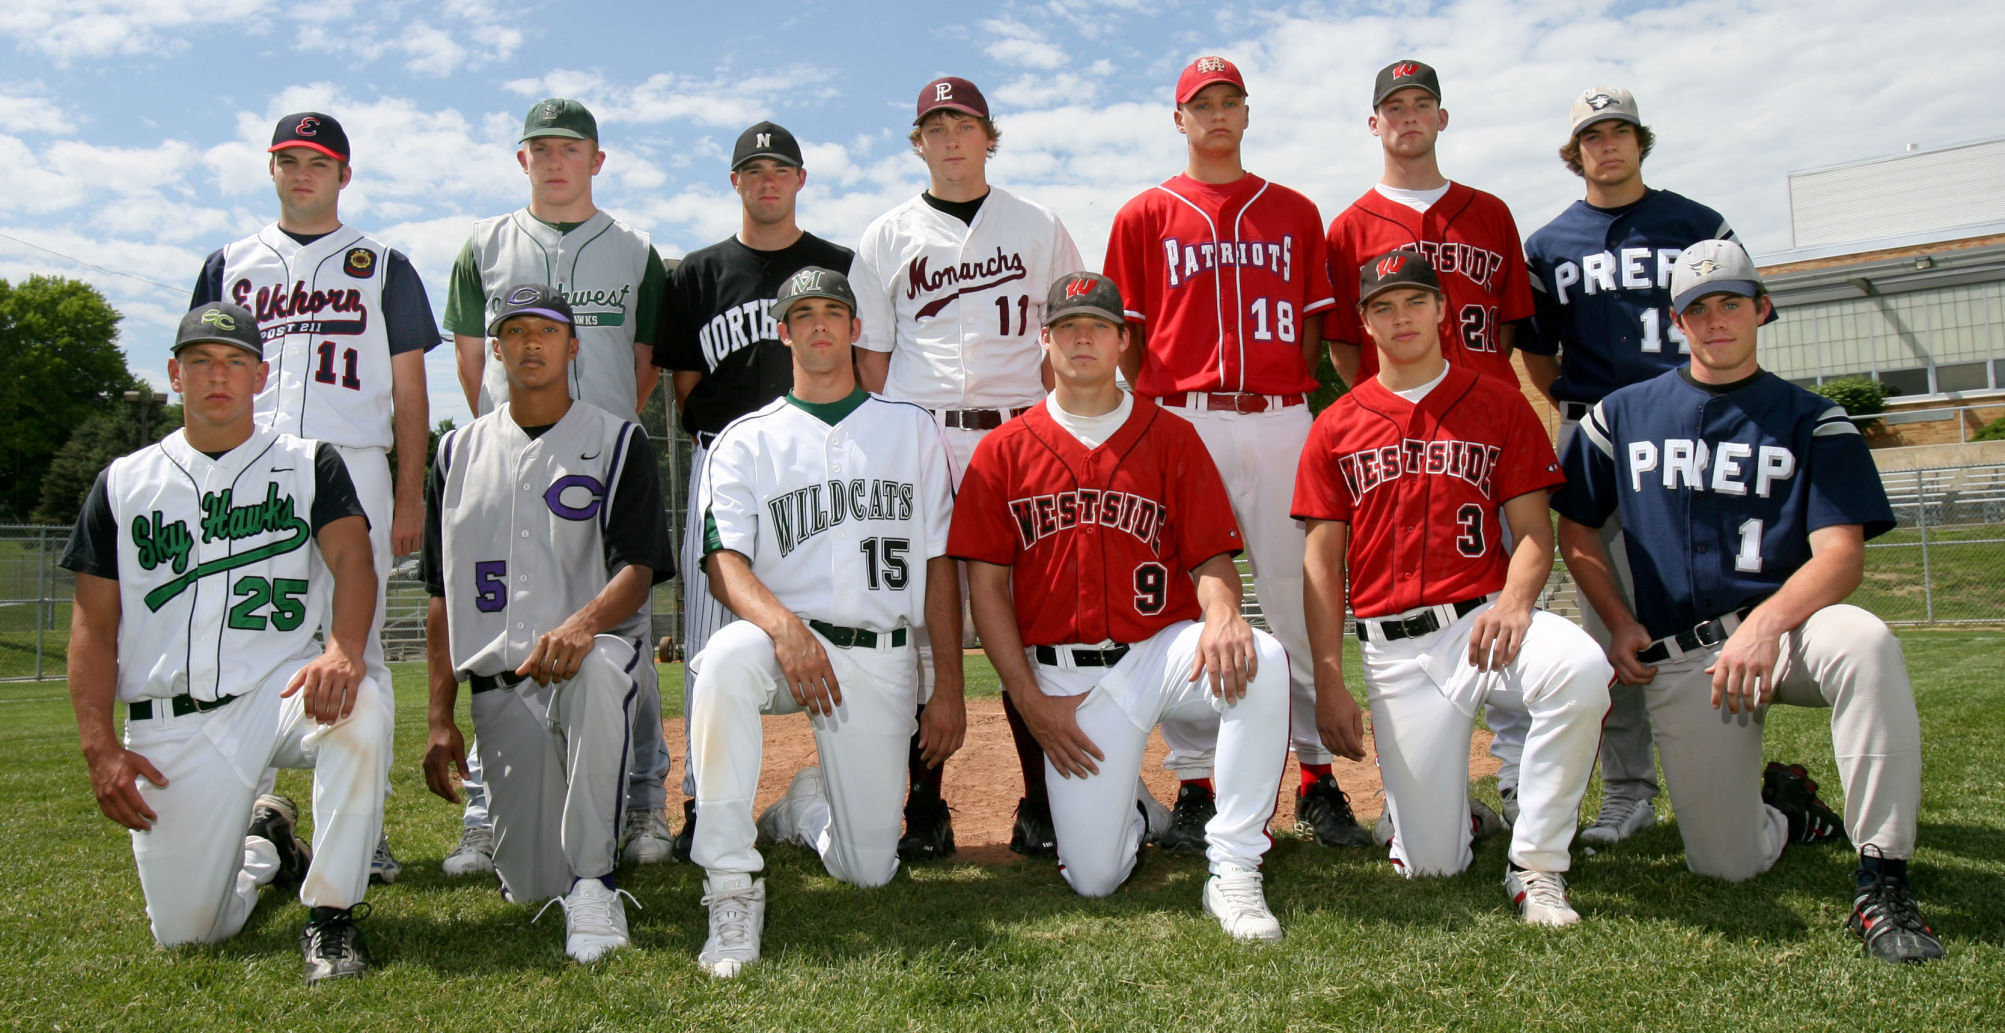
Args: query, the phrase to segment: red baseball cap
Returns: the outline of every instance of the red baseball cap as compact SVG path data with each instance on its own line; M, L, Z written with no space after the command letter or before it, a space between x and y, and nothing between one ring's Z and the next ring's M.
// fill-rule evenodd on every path
M952 110L985 119L990 117L988 105L980 90L969 80L958 77L942 77L929 82L919 93L914 122L915 126L935 110Z
M1179 77L1176 89L1176 103L1183 105L1204 88L1216 82L1227 82L1237 87L1243 95L1247 92L1241 73L1233 63L1221 57L1213 56L1202 56L1185 68Z

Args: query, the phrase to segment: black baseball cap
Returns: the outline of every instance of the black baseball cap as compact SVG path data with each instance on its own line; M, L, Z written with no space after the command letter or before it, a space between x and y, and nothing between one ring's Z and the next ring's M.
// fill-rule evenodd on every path
M951 110L985 119L990 117L989 107L980 90L968 79L957 77L942 77L929 82L919 93L914 125L919 124L928 115L937 110Z
M1375 82L1372 104L1374 110L1384 102L1386 98L1397 91L1411 87L1423 89L1432 94L1438 103L1442 98L1437 73L1431 66L1411 59L1402 59L1388 65L1378 72Z
M331 116L317 112L299 112L280 117L274 132L268 153L294 147L310 148L342 162L349 161L350 146L342 126Z
M856 299L848 280L842 273L822 267L808 266L797 271L784 282L769 311L774 320L784 322L796 302L813 298L825 298L843 303L855 314Z
M1438 294L1444 294L1436 273L1430 262L1419 253L1405 250L1394 250L1364 263L1360 268L1359 307L1363 306L1378 294L1394 289L1405 288L1425 289Z
M1111 279L1099 273L1083 271L1065 274L1054 281L1048 292L1042 326L1049 327L1072 315L1088 315L1119 326L1124 323L1123 302L1118 289Z
M547 284L537 283L520 283L503 291L501 307L488 324L486 331L490 337L497 337L503 324L509 319L519 316L537 316L575 326L575 319L571 306L563 294Z
M525 116L524 127L519 143L538 137L559 137L595 141L599 139L595 117L583 103L574 99L553 97L537 102Z
M234 346L263 360L263 347L254 315L243 307L229 303L219 302L198 306L187 313L180 321L172 353L177 355L186 347L200 343L215 343Z
M802 152L793 135L786 129L770 121L763 121L746 129L739 137L734 148L730 168L734 172L750 161L761 158L771 159L792 167L804 167Z

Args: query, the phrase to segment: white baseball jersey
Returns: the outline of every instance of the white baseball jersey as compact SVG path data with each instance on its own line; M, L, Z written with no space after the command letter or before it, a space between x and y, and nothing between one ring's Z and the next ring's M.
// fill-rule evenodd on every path
M923 624L927 559L945 555L953 500L946 446L931 414L917 406L887 401L858 391L845 401L823 405L799 402L789 394L731 423L710 448L703 480L705 554L726 549L747 556L756 577L796 615L879 632Z
M1046 394L1039 371L1043 355L1038 342L1046 290L1058 276L1084 268L1076 245L1053 211L998 188L993 187L970 225L931 207L922 196L906 201L871 222L861 238L850 273L863 329L857 347L891 354L883 396L932 408L1015 408L1036 403Z

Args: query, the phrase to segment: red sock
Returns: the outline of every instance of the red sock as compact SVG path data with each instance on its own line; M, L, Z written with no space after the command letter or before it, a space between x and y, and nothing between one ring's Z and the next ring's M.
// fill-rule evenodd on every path
M1333 769L1332 764L1312 764L1304 763L1300 765L1301 779L1301 789L1306 790L1322 779L1333 775Z
M1202 788L1207 792L1213 792L1212 778L1206 777L1205 778L1189 779L1180 780L1180 785L1185 786L1198 786Z

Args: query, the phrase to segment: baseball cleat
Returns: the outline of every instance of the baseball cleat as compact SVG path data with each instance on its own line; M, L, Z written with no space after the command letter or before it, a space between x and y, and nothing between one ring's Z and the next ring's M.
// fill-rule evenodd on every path
M957 852L949 808L934 789L923 788L912 792L905 809L906 831L898 842L897 853L901 860L909 862L943 858Z
M348 909L317 907L309 909L309 921L299 936L304 962L305 981L309 986L330 979L357 977L369 970L371 962L356 922L368 915L371 906L364 901Z
M1269 941L1282 939L1283 933L1281 926L1264 899L1262 874L1257 870L1226 864L1207 880L1203 895L1204 912L1216 917L1224 931L1237 940Z
M1013 852L1029 857L1057 857L1055 830L1050 813L1048 801L1041 806L1033 806L1027 798L1019 798L1009 848Z
M537 914L538 919L553 904L562 906L566 916L565 954L579 963L592 963L610 952L631 945L622 897L639 904L627 891L607 887L598 877L577 879L567 895L549 900Z
M803 844L805 840L801 831L800 815L803 808L815 801L825 799L825 785L822 773L818 766L810 766L797 772L783 796L761 812L756 821L758 844L765 845Z
M754 881L751 875L742 873L711 873L706 878L702 904L709 909L709 935L698 957L700 967L715 978L734 978L745 966L759 961L766 900L764 879Z
M491 826L483 825L465 828L457 845L442 861L443 873L449 876L460 877L492 872L494 868L492 855L494 846L493 830Z
M1507 866L1505 889L1527 924L1551 927L1564 927L1580 922L1580 915L1569 905L1564 877L1559 873L1515 869Z
M1472 840L1480 839L1506 831L1510 828L1503 818L1481 801L1471 800L1470 807Z
M271 884L283 888L297 885L303 878L311 863L311 848L296 833L296 807L289 798L272 793L257 797L245 836L262 838L272 843L278 855L278 867Z
M1360 826L1352 810L1348 795L1342 791L1333 776L1323 776L1314 783L1297 792L1296 824L1297 830L1311 832L1319 844L1334 847L1360 847L1372 842L1372 835Z
M1943 958L1947 950L1921 916L1913 899L1911 889L1905 878L1873 873L1869 884L1859 891L1847 922L1848 928L1862 939L1867 953L1889 963L1923 962ZM1877 847L1869 846L1864 849L1877 851Z
M1841 817L1817 798L1818 784L1810 778L1803 765L1768 762L1763 774L1761 796L1764 803L1782 813L1787 821L1790 842L1809 844L1828 842L1849 842Z
M1581 842L1604 845L1613 844L1656 824L1653 806L1646 800L1627 800L1607 797L1603 802L1595 823L1578 833Z
M696 825L696 804L694 798L685 800L683 806L684 824L673 840L673 855L677 861L690 862Z
M629 811L626 817L624 833L625 846L621 856L625 861L638 864L652 864L673 860L673 836L665 809L651 809Z
M1507 827L1514 827L1518 820L1519 810L1516 786L1499 789L1502 805L1502 811L1501 815Z
M1157 838L1156 844L1159 849L1186 855L1201 855L1206 849L1205 827L1216 813L1215 795L1212 790L1200 783L1186 782L1180 785L1169 829Z
M395 882L401 874L402 866L392 852L387 839L387 832L381 833L372 856L369 881L376 884L390 884Z
M1136 783L1137 807L1144 821L1142 845L1158 842L1174 828L1174 813L1155 799L1139 776Z

